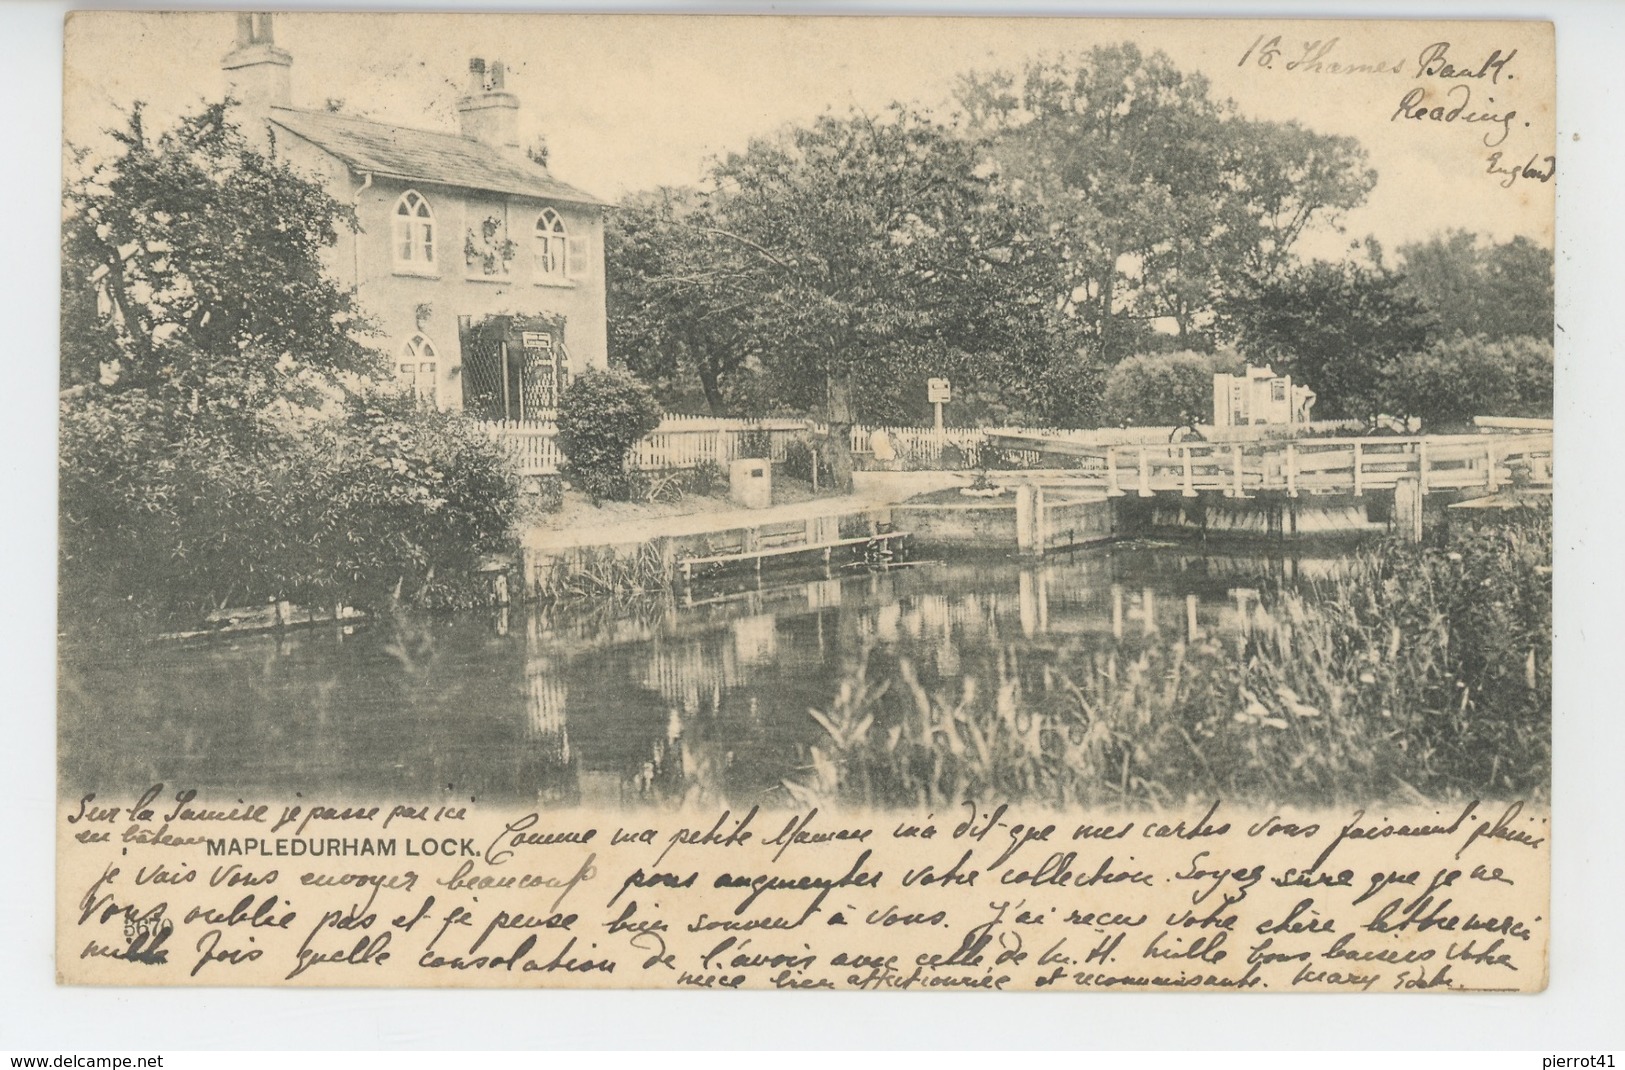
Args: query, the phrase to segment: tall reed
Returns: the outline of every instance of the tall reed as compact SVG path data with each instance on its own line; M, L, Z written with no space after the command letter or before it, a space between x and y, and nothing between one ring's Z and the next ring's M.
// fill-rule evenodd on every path
M1355 552L1330 581L1269 589L1241 633L1187 640L1152 636L1092 645L1077 640L1052 653L1023 653L1009 645L956 677L926 679L911 657L869 648L851 660L833 703L812 713L824 737L808 749L804 770L785 787L800 799L837 799L869 805L949 805L964 799L1028 800L1053 805L1159 805L1213 797L1290 804L1548 796L1550 777L1551 648L1551 514L1527 512L1458 524L1426 547L1387 542Z
M636 595L670 590L673 580L670 563L654 543L643 543L623 553L612 547L589 547L554 559L549 569L534 578L533 595L544 602L605 598Z

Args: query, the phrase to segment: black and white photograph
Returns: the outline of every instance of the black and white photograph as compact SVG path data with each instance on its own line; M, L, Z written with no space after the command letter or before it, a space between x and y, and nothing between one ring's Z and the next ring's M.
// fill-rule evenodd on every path
M1552 798L1556 63L1551 23L362 13L76 11L65 29L57 560L58 976L75 983L907 989L1538 990L1545 987Z

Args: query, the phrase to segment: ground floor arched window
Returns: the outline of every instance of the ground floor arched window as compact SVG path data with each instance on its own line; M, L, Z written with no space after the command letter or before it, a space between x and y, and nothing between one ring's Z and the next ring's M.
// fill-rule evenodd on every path
M419 332L407 340L401 348L397 369L397 377L401 384L429 404L438 407L438 355L435 345L425 336Z

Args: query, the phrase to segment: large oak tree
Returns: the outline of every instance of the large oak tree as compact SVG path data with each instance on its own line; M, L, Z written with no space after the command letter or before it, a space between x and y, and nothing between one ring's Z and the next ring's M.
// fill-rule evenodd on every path
M1032 61L1021 68L967 76L959 95L977 130L988 133L1008 183L1039 207L1064 252L1067 273L1060 298L1084 326L1097 358L1111 364L1145 344L1148 320L1171 320L1183 346L1203 344L1216 299L1242 278L1265 279L1289 267L1295 242L1313 224L1335 225L1340 213L1361 203L1376 179L1354 139L1320 135L1298 124L1241 118L1229 101L1213 99L1205 76L1181 72L1165 54L1123 44Z
M849 482L848 430L857 417L876 422L919 417L925 410L925 380L939 375L969 386L1031 381L1057 345L1053 247L1033 209L1003 197L983 144L917 110L897 105L880 115L833 115L760 139L716 162L706 194L631 206L616 244L627 260L612 273L614 332L630 366L673 368L672 353L702 376L721 377L751 360L775 405L817 415L829 425L825 462L837 485Z

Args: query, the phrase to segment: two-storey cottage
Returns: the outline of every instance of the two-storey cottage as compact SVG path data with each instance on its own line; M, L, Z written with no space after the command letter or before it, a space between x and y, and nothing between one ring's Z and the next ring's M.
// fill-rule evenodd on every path
M353 205L361 227L330 252L328 270L355 289L362 306L380 326L400 383L440 407L460 407L495 420L538 417L551 408L572 373L607 365L602 201L554 178L544 164L520 152L517 97L507 89L504 65L471 59L467 92L458 102L461 130L454 133L402 127L332 111L292 107L290 54L275 45L270 14L238 14L236 47L222 60L231 95L240 105L245 130L268 139L291 164L322 179L333 196Z

